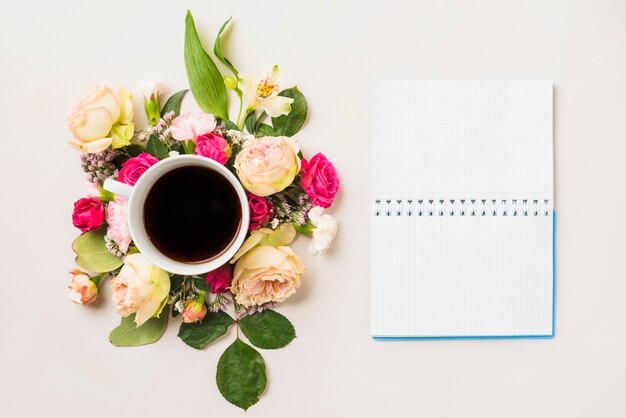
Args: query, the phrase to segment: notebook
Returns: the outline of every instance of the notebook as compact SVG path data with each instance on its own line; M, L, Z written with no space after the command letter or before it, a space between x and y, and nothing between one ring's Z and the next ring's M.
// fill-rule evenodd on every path
M371 335L377 340L467 338L546 338L554 335L554 252L552 83L548 81L377 81L372 84L372 107L370 251Z

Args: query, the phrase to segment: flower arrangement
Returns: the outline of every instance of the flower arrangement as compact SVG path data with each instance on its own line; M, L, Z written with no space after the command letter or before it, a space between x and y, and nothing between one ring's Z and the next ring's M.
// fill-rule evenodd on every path
M81 165L87 176L86 195L75 202L71 221L81 233L72 244L78 267L70 272L70 299L77 304L88 305L98 301L98 287L108 281L112 288L114 304L122 318L120 325L109 334L110 343L117 346L138 346L158 341L173 317L182 319L178 337L191 348L204 349L234 326L238 327L237 337L221 356L217 366L216 382L224 399L245 410L258 401L266 387L265 363L257 349L276 349L284 347L295 338L295 329L288 319L273 309L292 296L300 286L305 268L300 258L289 246L298 233L310 237L310 254L322 254L328 249L337 232L337 221L323 211L332 205L339 189L339 182L334 165L321 153L305 158L294 137L307 119L307 102L297 87L279 90L279 66L272 66L259 80L239 71L224 55L220 39L230 20L226 21L217 34L213 50L215 57L232 75L223 76L215 62L203 47L197 33L192 15L187 13L185 35L185 65L191 92L202 112L180 114L187 89L174 94L161 106L162 93L158 84L145 82L140 89L149 126L139 130L135 127L131 92L123 88L115 92L109 87L99 86L78 102L68 117L67 125L74 138L69 144L81 152ZM216 161L235 174L247 192L250 220L246 239L230 262L205 275L185 276L170 273L154 265L135 247L128 225L126 198L103 189L104 179L111 178L131 186L154 164L179 154L193 154ZM229 95L239 99L239 112L233 120L227 111Z

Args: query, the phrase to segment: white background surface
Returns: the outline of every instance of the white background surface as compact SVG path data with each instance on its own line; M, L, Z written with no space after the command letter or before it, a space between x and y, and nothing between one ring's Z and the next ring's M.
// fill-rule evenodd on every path
M303 256L308 269L302 289L279 309L297 326L298 338L284 350L262 352L268 368L269 387L263 399L245 415L251 417L529 417L626 417L626 275L623 267L626 227L626 125L626 3L619 1L381 1L262 1L29 2L3 0L0 18L0 112L2 123L0 243L3 297L0 306L0 414L4 416L128 417L205 416L245 416L220 397L213 379L218 357L233 338L232 334L205 351L196 351L179 342L173 325L159 343L141 348L116 349L107 342L108 332L119 323L106 285L102 302L95 308L76 307L66 299L67 271L73 266L70 244L76 233L70 222L72 204L84 191L77 155L64 143L70 138L62 123L71 104L96 82L135 89L136 80L165 79L173 92L186 86L183 58L184 9L191 8L201 32L212 42L220 23L231 14L236 18L225 48L239 69L258 74L275 62L283 69L282 86L298 85L309 101L310 119L298 138L306 154L321 150L338 166L343 190L333 213L341 220L340 235L332 252L324 257ZM546 340L470 341L381 343L368 336L368 256L367 225L368 85L373 77L436 79L553 79L555 84L556 205L558 216L556 339ZM305 255L306 240L301 237L295 249Z

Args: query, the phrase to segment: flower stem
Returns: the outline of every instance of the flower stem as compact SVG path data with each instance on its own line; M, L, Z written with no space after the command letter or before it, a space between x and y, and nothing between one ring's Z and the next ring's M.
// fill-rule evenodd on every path
M241 115L243 108L243 99L241 91L238 91L237 94L239 98L239 109L237 119L237 126L239 126Z

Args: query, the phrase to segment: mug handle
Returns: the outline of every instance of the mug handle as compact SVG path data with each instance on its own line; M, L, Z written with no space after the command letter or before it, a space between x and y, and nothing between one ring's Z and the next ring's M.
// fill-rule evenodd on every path
M132 191L132 186L119 182L108 177L104 182L102 187L107 191L111 192L117 195L126 196L124 197L129 197Z

